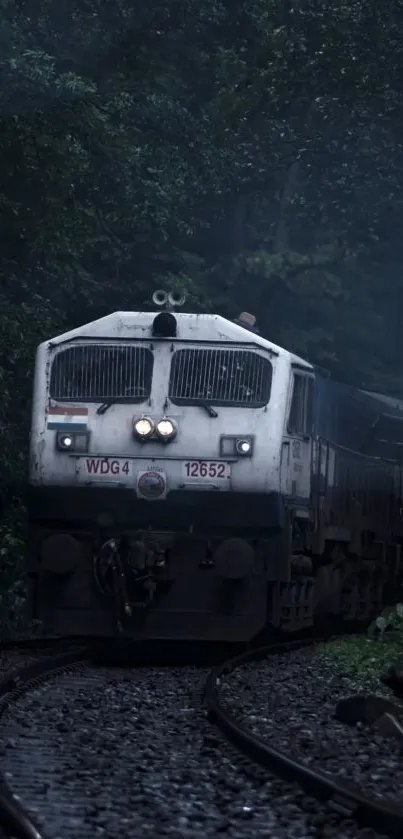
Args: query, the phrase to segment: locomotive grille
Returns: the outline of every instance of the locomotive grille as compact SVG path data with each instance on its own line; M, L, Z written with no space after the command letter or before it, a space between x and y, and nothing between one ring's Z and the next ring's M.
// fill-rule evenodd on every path
M136 346L106 345L82 345L68 347L56 355L52 363L50 382L50 396L54 399L69 401L86 401L125 400L129 402L140 403L150 396L153 367L153 354L148 348Z
M169 397L174 404L198 404L206 402L216 405L239 406L254 408L261 407L268 403L270 396L272 373L272 366L269 360L252 351L221 349L180 349L173 354L169 387Z

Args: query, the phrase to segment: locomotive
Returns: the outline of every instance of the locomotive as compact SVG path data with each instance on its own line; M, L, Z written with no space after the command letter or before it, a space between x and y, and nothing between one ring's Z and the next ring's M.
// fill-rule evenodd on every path
M42 621L46 632L64 635L249 642L269 626L294 632L331 613L347 620L369 620L401 582L402 506L402 402L335 382L307 361L263 338L255 327L255 318L245 312L235 322L217 315L179 312L185 298L160 290L153 294L154 312L116 312L44 342L37 349L33 393L28 496L29 534L27 557L31 616Z

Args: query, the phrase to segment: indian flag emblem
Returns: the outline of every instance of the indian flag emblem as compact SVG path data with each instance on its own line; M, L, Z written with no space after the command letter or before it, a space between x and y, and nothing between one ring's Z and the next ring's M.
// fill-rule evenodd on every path
M55 407L48 407L47 416L47 430L66 431L86 431L88 423L88 409L75 406L57 406Z

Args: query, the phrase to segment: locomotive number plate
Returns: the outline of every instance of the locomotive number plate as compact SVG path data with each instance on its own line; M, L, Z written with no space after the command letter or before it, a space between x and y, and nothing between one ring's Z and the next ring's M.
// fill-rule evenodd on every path
M191 460L185 462L183 465L183 474L185 478L208 479L230 479L230 464L219 461Z

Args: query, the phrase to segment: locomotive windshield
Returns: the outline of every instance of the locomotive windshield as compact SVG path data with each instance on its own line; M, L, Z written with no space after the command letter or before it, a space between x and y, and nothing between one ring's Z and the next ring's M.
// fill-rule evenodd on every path
M215 405L254 408L263 407L269 402L272 377L272 366L269 360L255 352L237 349L179 349L173 354L169 385L169 397L172 403L179 405L198 405L206 402Z
M88 344L70 346L57 353L52 363L50 382L50 396L54 399L66 401L104 402L121 400L133 403L141 403L150 396L153 368L153 354L149 349L135 345L102 345Z

